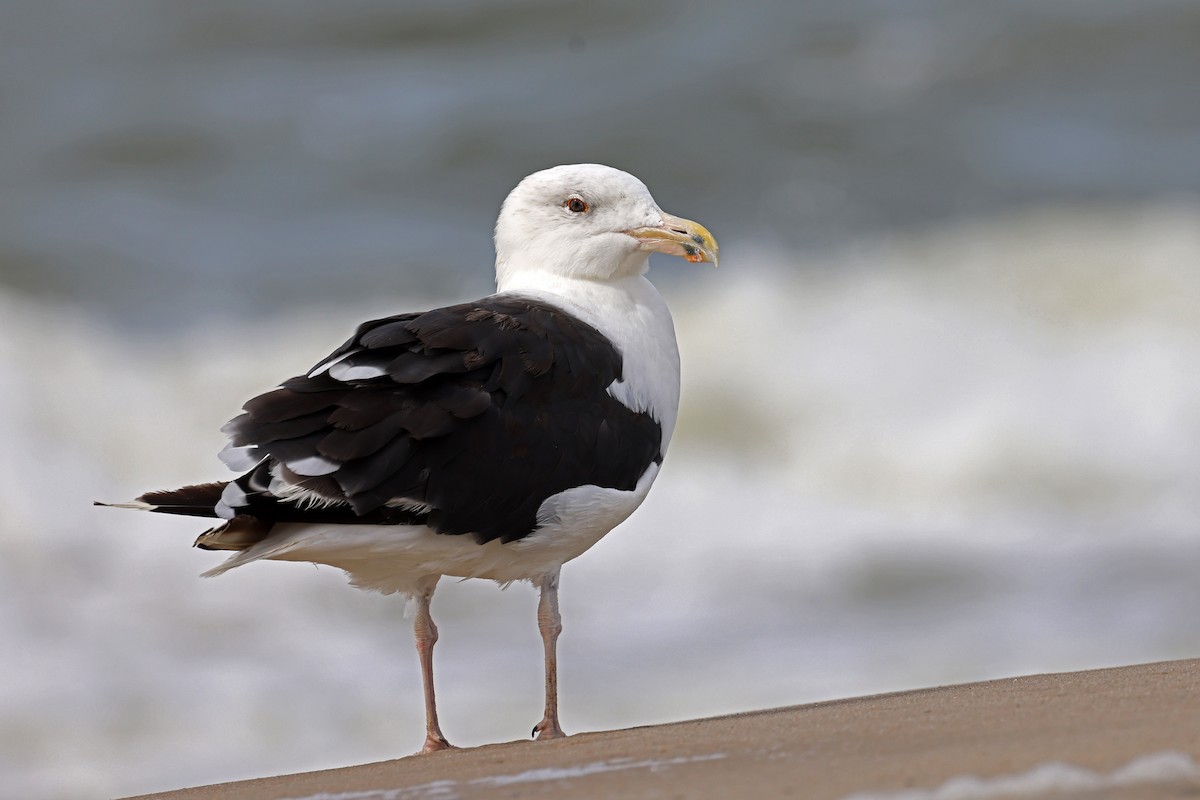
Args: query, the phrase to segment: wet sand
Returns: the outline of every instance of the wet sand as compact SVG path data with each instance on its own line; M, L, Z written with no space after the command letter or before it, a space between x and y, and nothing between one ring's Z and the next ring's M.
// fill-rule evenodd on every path
M861 793L905 800L1006 797L1039 798L1157 798L1200 797L1200 665L1200 659L1070 673L1024 677L850 699L658 726L580 734L554 742L512 742L350 767L144 795L164 800L309 798L313 800L386 800L476 798L591 798L756 797L839 798Z

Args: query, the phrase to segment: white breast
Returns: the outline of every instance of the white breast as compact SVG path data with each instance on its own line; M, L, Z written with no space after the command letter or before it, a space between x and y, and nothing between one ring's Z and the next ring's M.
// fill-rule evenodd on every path
M613 342L623 359L623 379L609 386L609 393L632 410L648 412L662 427L662 451L666 451L676 422L680 392L680 360L671 314L664 300L650 281L640 275L608 282L575 279L535 272L521 272L505 281L504 292L542 300L558 306L591 325Z

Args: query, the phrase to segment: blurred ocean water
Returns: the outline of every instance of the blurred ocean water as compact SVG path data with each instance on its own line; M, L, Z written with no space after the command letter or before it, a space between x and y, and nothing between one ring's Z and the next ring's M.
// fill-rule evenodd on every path
M376 294L382 284L408 292L481 293L488 286L489 233L499 202L521 176L551 164L593 160L625 168L646 180L664 207L713 223L725 240L835 247L864 233L921 228L933 220L972 218L1032 202L1133 202L1200 190L1195 131L1200 130L1200 6L1185 0L954 3L931 0L907 3L767 0L747 9L736 3L662 0L592 4L528 0L391 3L385 0L289 1L10 0L0 10L0 276L0 284L69 297L133 325L174 325L200 301L227 317Z
M562 720L570 731L626 726L960 680L1198 655L1200 535L1200 161L1195 158L1200 10L1185 2L1113 3L763 3L753 15L719 4L416 3L166 3L15 0L0 10L0 537L0 797L106 796L395 757L420 745L419 676L400 602L351 590L334 569L261 564L206 582L195 577L221 556L187 549L204 523L92 508L90 502L222 476L219 427L246 397L310 366L365 318L482 295L491 289L489 230L501 198L521 175L550 163L587 159L614 163L644 177L666 209L705 221L722 240L723 267L715 272L664 259L651 269L674 310L685 366L682 418L662 476L643 510L563 573ZM523 737L540 714L540 654L532 589L444 581L437 599L439 693L447 735L462 745Z

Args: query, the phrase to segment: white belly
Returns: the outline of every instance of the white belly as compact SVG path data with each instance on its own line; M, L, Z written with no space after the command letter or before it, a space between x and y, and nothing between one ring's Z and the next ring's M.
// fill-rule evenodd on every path
M631 492L585 485L550 496L538 510L539 528L525 538L506 544L496 540L479 545L468 535L441 535L424 526L277 524L267 539L236 555L205 575L215 575L248 562L263 559L296 561L328 564L345 570L354 586L387 594L398 592L413 596L430 577L443 575L465 578L484 578L503 583L536 578L559 569L562 564L581 555L636 510L647 495L660 467L652 463Z

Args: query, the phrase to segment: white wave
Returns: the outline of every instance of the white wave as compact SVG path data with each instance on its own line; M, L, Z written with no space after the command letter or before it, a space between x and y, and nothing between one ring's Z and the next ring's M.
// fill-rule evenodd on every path
M1188 755L1173 750L1138 757L1110 772L1104 773L1061 762L1045 762L1023 773L985 778L967 775L952 778L934 790L910 789L891 792L866 792L849 795L843 800L998 800L1002 798L1061 796L1065 793L1097 792L1107 789L1134 787L1148 788L1155 785L1200 782L1200 766Z
M619 758L573 766L538 768L521 772L486 776L467 781L441 780L411 786L386 789L329 793L325 792L287 800L423 800L437 798L452 800L461 796L457 790L461 787L504 787L520 784L570 780L598 774L636 770L659 772L675 766L719 760L728 757L723 753L653 759Z

